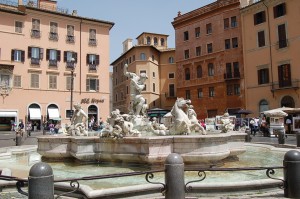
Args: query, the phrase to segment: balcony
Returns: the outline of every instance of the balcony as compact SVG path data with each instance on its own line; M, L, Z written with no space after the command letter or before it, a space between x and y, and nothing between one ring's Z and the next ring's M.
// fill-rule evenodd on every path
M69 69L75 69L75 63L71 61L67 61L66 63L66 67Z
M89 64L89 70L97 70L97 65L95 64Z
M57 60L49 60L49 66L53 67L57 67Z
M271 83L271 91L274 92L279 90L292 89L296 90L299 89L299 80L288 80L290 81L275 82L274 81L272 85Z
M240 72L238 71L231 73L224 73L224 79L227 80L236 80L242 78L240 76Z
M89 46L97 46L97 40L95 39L89 39L89 43L88 41Z
M41 33L40 30L36 30L32 29L31 32L31 38L36 38L37 39L41 37Z
M279 40L276 44L276 49L280 49L285 48L288 46L288 40L287 39L285 40Z
M40 65L40 59L38 58L31 58L31 65Z
M58 34L53 32L49 32L49 40L56 41L58 41Z
M71 35L67 35L66 38L66 42L69 43L75 43L75 37Z

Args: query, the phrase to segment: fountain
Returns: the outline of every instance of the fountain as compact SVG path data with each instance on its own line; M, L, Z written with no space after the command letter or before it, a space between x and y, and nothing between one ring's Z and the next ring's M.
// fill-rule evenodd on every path
M145 86L146 74L139 75L127 71L127 63L124 67L124 75L130 79L130 94L131 104L128 114L121 114L118 109L112 111L106 122L105 127L98 136L87 136L83 123L87 116L78 104L74 106L76 110L73 116L71 125L68 128L67 135L55 136L42 136L38 137L38 152L42 155L44 159L55 159L74 158L83 162L122 162L146 164L162 164L170 153L176 153L181 155L185 164L206 165L216 164L222 160L229 157L235 157L240 154L245 152L244 142L246 133L234 131L227 114L221 120L223 124L221 130L217 130L206 132L197 120L197 116L191 104L191 100L187 100L182 98L177 99L171 111L174 121L168 129L165 125L149 121L146 114L146 110L147 106L141 92Z

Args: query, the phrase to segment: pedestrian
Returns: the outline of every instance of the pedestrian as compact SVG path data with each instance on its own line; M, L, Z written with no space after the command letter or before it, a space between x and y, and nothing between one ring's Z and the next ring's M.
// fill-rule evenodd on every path
M26 125L27 136L31 136L32 126L32 125L31 121L28 121Z
M288 116L286 120L287 129L287 133L290 134L291 132L291 127L292 121Z
M54 128L55 135L56 134L58 134L59 130L61 127L60 123L58 122L57 122Z
M9 121L11 122L11 131L14 131L15 129L15 121L13 120Z
M53 123L51 121L49 125L50 133L52 134L56 133L55 132L54 126L55 127Z

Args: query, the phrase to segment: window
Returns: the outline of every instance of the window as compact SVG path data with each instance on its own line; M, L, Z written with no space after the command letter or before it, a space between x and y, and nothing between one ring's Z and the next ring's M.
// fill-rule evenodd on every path
M203 93L202 88L200 88L197 90L198 94L198 98L203 98Z
M34 47L28 47L28 58L32 59L31 60L31 64L34 65L38 65L40 64L40 60L44 59L43 58L43 50L42 48Z
M175 85L173 84L169 84L169 97L175 97Z
M161 40L161 46L164 46L165 45L165 41L164 38L159 39Z
M195 36L196 38L200 37L200 27L196 27L198 28L195 28Z
M69 43L74 43L75 41L74 32L74 28L75 30L74 26L70 25L67 25L67 32L66 41Z
M261 100L259 104L259 112L263 112L269 110L268 102L265 100Z
M5 85L10 87L10 81L11 75L6 73L2 73L4 74L0 74L0 81L1 85Z
M189 35L188 31L185 31L184 34L184 41L190 40L189 39Z
M231 17L231 27L234 28L232 27L237 27L237 20L236 16L232 16L234 17Z
M212 118L216 116L218 113L217 114L217 109L213 109L211 110L207 110L207 116L208 118Z
M31 73L31 88L39 88L39 74L37 74L33 73L32 75Z
M18 33L22 33L23 26L23 22L17 21L15 21L15 32Z
M155 59L154 55L151 56L153 63L155 60Z
M269 69L267 68L262 69L258 70L258 83L259 85L264 84L270 83L269 82Z
M227 85L227 90L226 90L227 92L227 96L229 96L233 95L233 86L231 85Z
M146 91L147 90L147 86L148 85L144 84L144 87L142 91Z
M58 33L57 28L58 30L58 24L54 22L50 22L50 26L49 39L55 41L59 40L58 39Z
M231 63L226 63L226 78L232 78L232 67Z
M265 46L265 32L263 31L259 31L258 34L258 47L262 47Z
M174 79L175 78L175 74L173 73L169 73L169 79Z
M46 52L46 60L49 60L49 66L57 66L57 62L60 61L60 51L53 49L47 49Z
M57 75L49 75L49 89L57 89Z
M224 21L224 29L228 29L229 27L229 18L225 18Z
M285 15L286 13L286 7L285 3L283 3L278 5L274 7L273 6L274 18L277 18Z
M200 56L201 54L201 46L197 46L199 47L196 47L196 56Z
M174 63L174 57L169 57L169 63Z
M203 66L199 65L197 67L197 78L202 78L202 74L203 76L202 71L202 67Z
M72 80L71 81L72 77L70 76L66 76L66 90L71 90L71 86ZM74 78L73 80L73 86L74 84Z
M99 65L99 55L93 54L87 54L86 58L86 62L89 67L89 70L96 70L98 65Z
M155 83L153 83L153 92L155 92Z
M96 33L96 29L90 29L89 32L89 45L92 46L97 46Z
M40 38L41 34L40 36L40 20L38 19L32 19L32 24L31 37L34 38Z
M213 48L212 43L208 43L210 44L207 44L207 53L212 53L213 52Z
M13 86L16 87L21 87L21 76L19 75L14 75Z
M211 34L212 32L212 24L210 23L208 24L206 24L206 32L207 34Z
M278 25L278 40L279 38L278 45L279 50L280 48L284 48L287 47L288 41L287 42L286 29L285 24L280 24L282 25Z
M185 70L185 80L190 80L190 70L191 69L187 68Z
M11 61L24 62L25 60L25 51L13 49L11 53Z
M191 99L191 97L190 90L186 90L186 99Z
M158 41L157 37L154 37L154 45L157 46L158 45Z
M225 49L230 49L231 45L230 39L225 39Z
M86 91L97 91L98 93L99 89L99 79L88 78L87 80L86 78Z
M67 66L67 68L72 68L74 67L74 63L77 63L77 54L76 52L68 51L64 51L64 62L66 62Z
M215 95L214 87L209 87L209 97L214 97Z
M130 87L126 86L126 94L129 94L129 88Z
M238 84L234 84L234 94L236 95L240 95L240 85Z
M154 79L156 75L154 71L153 73L153 77Z
M189 59L189 50L185 50L184 53L184 57L185 59Z
M233 62L233 71L234 69L233 73L234 71L234 76L235 78L240 77L239 66L239 62Z
M232 38L232 48L237 48L238 46L238 38Z
M259 12L255 14L254 15L254 25L257 25L265 22L266 20L266 16L265 11L260 11L262 12Z
M151 45L151 39L148 35L147 40L147 45Z
M290 64L284 64L279 66L278 67L278 75L279 83L279 87L287 87L291 86L291 69Z
M214 76L214 67L213 63L209 63L208 66L208 76Z
M141 53L140 56L140 60L146 60L146 56L145 53Z

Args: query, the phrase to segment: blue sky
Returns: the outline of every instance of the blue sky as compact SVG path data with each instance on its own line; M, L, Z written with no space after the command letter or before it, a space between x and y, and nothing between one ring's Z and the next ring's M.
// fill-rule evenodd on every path
M168 47L173 48L175 47L175 32L171 23L179 10L183 14L206 5L215 1L216 0L57 0L59 7L68 9L70 14L73 10L77 10L79 16L88 17L112 22L116 23L110 32L110 63L116 60L122 53L122 42L129 38L133 39L133 44L136 44L136 37L143 32L150 32L170 35L168 36Z

